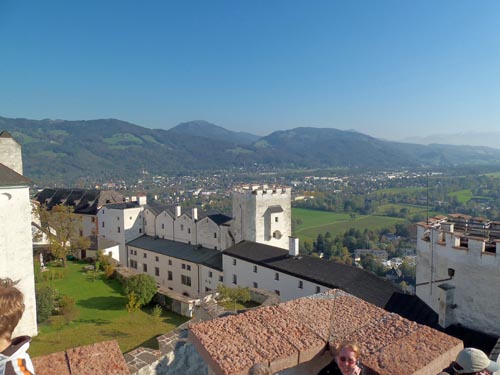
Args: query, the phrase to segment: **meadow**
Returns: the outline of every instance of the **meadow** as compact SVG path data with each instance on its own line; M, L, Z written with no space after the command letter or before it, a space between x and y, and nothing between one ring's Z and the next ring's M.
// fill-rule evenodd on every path
M73 322L66 324L60 315L52 316L48 323L39 324L39 334L33 339L30 349L30 355L34 357L64 350L70 348L107 340L116 339L123 353L140 346L144 346L156 349L158 348L156 337L172 330L189 319L165 310L160 317L156 318L151 315L151 306L147 306L133 313L129 313L126 308L127 298L123 295L121 284L116 280L109 280L100 275L95 279L89 278L83 268L85 264L77 262L68 262L67 268L57 267L53 268L56 273L63 273L64 277L60 279L48 280L37 283L37 287L49 284L56 288L60 294L68 295L74 298L80 316Z
M314 241L319 233L324 233L329 232L334 236L342 234L351 228L355 228L362 231L366 228L370 230L376 230L407 221L405 219L385 216L371 215L362 215L356 214L353 218L347 213L339 213L322 211L299 208L292 208L292 218L301 220L301 224L296 227L293 234L298 237L302 241Z

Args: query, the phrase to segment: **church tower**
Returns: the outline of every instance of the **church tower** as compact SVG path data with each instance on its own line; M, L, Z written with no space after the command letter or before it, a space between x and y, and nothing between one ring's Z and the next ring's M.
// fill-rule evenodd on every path
M291 188L283 186L253 185L240 186L235 187L233 191L233 220L232 231L234 235L236 244L242 240L246 240L265 244L289 250L289 236L291 236Z

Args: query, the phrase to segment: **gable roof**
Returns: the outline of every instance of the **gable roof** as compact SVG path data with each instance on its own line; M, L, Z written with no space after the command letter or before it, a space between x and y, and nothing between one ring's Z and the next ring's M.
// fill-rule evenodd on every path
M1 163L0 164L0 186L26 186L31 185L32 181L26 177L16 172L10 168Z
M393 293L399 291L393 284L367 271L351 266L306 255L295 257L289 255L288 251L280 248L248 241L243 241L223 251L223 254L237 258L281 272L321 285L331 288L339 288L364 300L383 308Z
M83 189L45 189L35 195L34 199L38 201L41 205L45 205L50 210L54 206L62 204L74 207L74 212L80 214L96 215L99 208L106 204L119 202L123 202L124 198L122 194L112 191L91 190Z
M217 270L222 271L222 253L219 251L199 246L165 239L161 239L150 236L144 235L127 243L127 245L135 247L187 261L204 265Z

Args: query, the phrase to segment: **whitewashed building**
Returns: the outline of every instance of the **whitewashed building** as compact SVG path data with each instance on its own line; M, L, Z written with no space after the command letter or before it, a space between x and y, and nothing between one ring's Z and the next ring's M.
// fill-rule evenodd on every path
M416 295L435 311L439 316L439 324L443 327L456 324L482 332L500 336L500 299L497 294L500 287L500 223L463 215L450 215L431 220L429 224L420 222L417 229Z
M5 131L0 134L0 278L10 278L19 282L18 286L24 295L25 311L19 324L14 332L14 336L21 335L37 335L35 292L34 280L31 217L31 205L29 195L30 180L23 176L21 146Z
M380 307L384 307L393 293L399 290L388 281L380 278L370 272L351 266L310 256L298 255L298 239L290 238L290 252L281 248L253 242L245 241L239 243L223 252L223 277L225 285L231 287L238 286L263 289L274 292L279 295L281 300L285 301L323 292L333 288L339 288Z
M143 211L144 207L135 202L118 203L108 204L100 208L97 215L99 226L99 234L110 240L117 242L119 245L119 259L117 259L121 265L128 265L128 259L126 243L144 234L143 217Z

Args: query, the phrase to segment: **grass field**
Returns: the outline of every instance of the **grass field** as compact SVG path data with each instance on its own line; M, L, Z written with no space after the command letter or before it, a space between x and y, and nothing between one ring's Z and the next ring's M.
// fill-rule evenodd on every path
M373 195L391 194L408 193L415 193L421 191L423 191L427 188L423 187L405 187L401 188L391 188L381 189L371 193Z
M464 204L470 201L470 200L473 196L472 191L468 189L463 189L465 190L461 190L450 193L449 195L453 197L454 196L456 196L457 200L461 203L465 203Z
M127 352L139 346L158 348L155 337L170 331L187 320L186 318L165 310L160 318L156 319L151 315L148 307L129 315L125 307L128 299L121 293L121 284L117 281L100 278L94 281L89 280L83 270L84 265L80 263L68 262L68 266L64 271L67 276L63 279L43 282L36 285L51 284L62 294L72 296L80 313L79 319L67 325L63 324L62 316L53 316L49 324L39 324L39 335L34 338L30 348L30 354L34 357L64 350L68 348L114 339L118 341L122 352Z
M363 231L366 228L373 230L379 229L406 221L403 219L384 216L364 215L357 215L353 220L348 213L338 213L298 208L292 208L292 217L302 219L302 224L298 225L293 234L298 237L302 241L307 240L312 241L316 239L318 234L329 232L334 236L343 233L351 228L356 228Z

